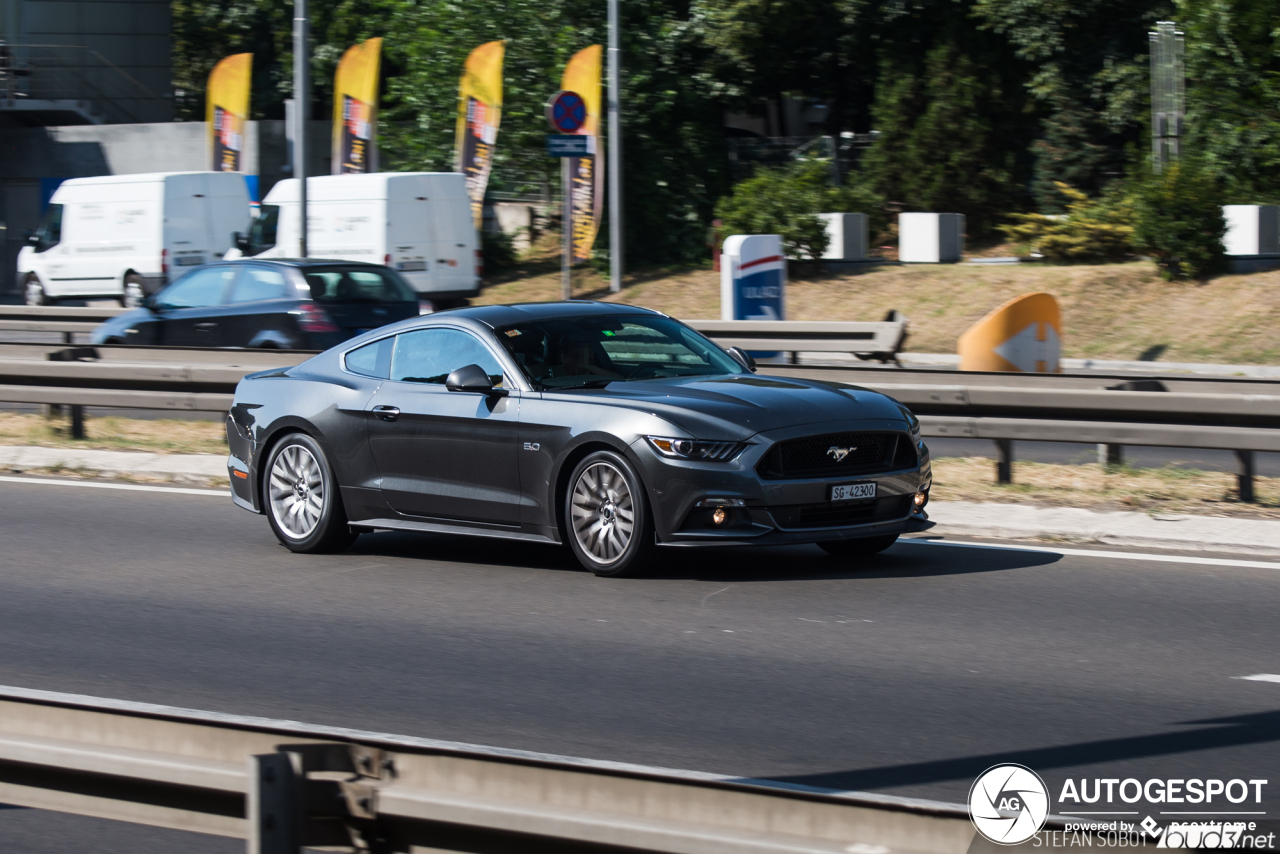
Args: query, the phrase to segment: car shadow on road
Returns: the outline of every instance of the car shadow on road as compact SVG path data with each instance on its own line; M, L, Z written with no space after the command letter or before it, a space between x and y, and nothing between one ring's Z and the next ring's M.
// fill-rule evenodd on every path
M1015 763L1043 772L1053 769L1091 765L1280 741L1280 710L1226 717L1180 722L1180 726L1195 727L1174 732L1109 739L1035 749L978 755L958 758L843 771L770 778L782 782L835 789L863 791L977 778L982 772L996 764Z
M1061 560L1060 554L1002 549L920 547L901 543L878 555L853 560L831 557L816 546L709 548L660 548L656 552L650 569L636 580L673 580L677 579L739 582L906 578L963 575L1045 566ZM363 535L347 553L476 565L517 567L587 574L567 547L539 543L460 536L384 532Z

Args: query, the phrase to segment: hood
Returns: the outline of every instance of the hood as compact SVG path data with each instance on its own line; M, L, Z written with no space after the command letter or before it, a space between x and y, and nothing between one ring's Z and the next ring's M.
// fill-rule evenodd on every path
M750 374L659 379L631 382L615 382L603 389L569 393L576 395L589 395L593 401L637 408L662 417L700 439L744 439L757 433L789 427L835 421L870 419L905 421L907 409L890 397L858 386L813 380Z
M135 308L104 321L93 329L90 338L90 344L100 344L110 337L123 335L130 328L136 324L154 316L147 308Z

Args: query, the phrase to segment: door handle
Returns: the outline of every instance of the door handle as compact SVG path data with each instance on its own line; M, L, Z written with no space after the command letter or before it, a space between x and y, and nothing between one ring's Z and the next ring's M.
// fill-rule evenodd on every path
M209 331L217 328L217 322L202 322L200 323L194 324L194 328L201 331Z
M382 420L389 422L395 421L400 415L399 407L378 405L372 409Z

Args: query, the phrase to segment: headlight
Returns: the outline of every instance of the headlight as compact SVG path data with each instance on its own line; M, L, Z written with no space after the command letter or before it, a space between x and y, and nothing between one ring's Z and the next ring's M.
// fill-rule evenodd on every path
M646 440L660 455L671 458L693 460L722 462L732 460L742 449L745 443L737 442L712 442L689 439L646 436Z

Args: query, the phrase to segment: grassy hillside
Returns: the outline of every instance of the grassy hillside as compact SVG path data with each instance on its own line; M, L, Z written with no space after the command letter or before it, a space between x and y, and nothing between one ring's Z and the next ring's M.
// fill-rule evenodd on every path
M1280 365L1280 271L1219 277L1205 283L1161 281L1150 262L1124 264L1057 266L1034 264L1010 265L926 265L880 268L858 274L830 274L791 281L788 292L788 319L878 320L890 309L902 310L912 321L909 351L954 353L957 336L986 313L1009 298L1032 291L1046 291L1058 297L1064 313L1063 355L1071 357ZM621 294L609 295L606 281L592 271L575 272L574 296L647 306L686 319L719 317L719 275L709 270L653 271L629 277ZM557 262L544 258L493 278L481 294L480 303L514 302L559 299L560 283Z

